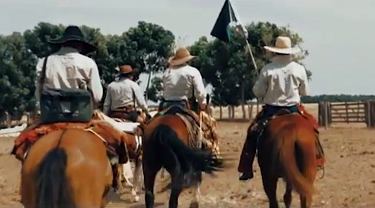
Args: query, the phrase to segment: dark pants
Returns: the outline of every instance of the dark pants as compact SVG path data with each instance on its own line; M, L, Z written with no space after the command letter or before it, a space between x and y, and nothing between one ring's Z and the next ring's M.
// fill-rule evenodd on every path
M122 119L129 120L127 121L137 122L139 116L139 112L138 114L137 110L124 111L120 111L112 110L109 115L111 117Z
M263 123L278 112L283 109L285 109L293 113L297 113L299 112L298 107L297 105L285 107L268 105L265 105L263 109L262 115L258 116L257 117L256 119L249 128L247 133L247 137L244 145L242 151L238 168L238 171L244 173L250 173L254 172L252 166L255 158L258 140L257 139L258 135L255 132L251 131L252 127L254 124ZM261 125L263 124L258 124Z
M185 100L177 100L173 101L165 100L163 99L159 105L158 111L160 112L161 111L165 109L174 105L176 105L184 108L188 108L189 106L188 107L188 102Z

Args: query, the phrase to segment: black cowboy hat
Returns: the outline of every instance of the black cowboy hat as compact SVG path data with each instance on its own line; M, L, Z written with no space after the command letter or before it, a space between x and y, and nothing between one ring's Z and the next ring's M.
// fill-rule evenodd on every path
M48 40L49 43L55 45L60 45L67 42L71 41L75 41L80 42L83 44L83 49L82 53L85 54L95 51L97 48L97 47L91 44L85 39L84 35L81 30L78 26L71 25L66 28L62 36L58 38Z

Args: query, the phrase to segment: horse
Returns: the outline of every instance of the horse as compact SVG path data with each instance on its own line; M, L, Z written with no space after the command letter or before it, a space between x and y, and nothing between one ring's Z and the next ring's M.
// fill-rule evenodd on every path
M52 207L59 208L98 207L105 208L108 202L106 197L110 189L114 184L115 171L112 167L112 159L117 157L108 156L115 154L120 156L119 160L127 160L128 153L124 147L125 143L129 140L128 135L116 130L108 123L104 121L92 121L89 125L89 129L76 129L70 128L57 130L47 134L38 139L30 148L23 162L21 173L21 202L25 208L48 208Z
M141 188L141 187L142 167L141 157L142 149L142 138L143 126L137 123L125 122L119 119L115 118L111 118L106 115L102 112L98 110L94 111L93 119L101 120L106 121L112 124L117 130L122 131L127 135L127 146L125 147L129 153L129 162L133 162L134 164L133 180L131 184L127 178L125 173L131 170L130 163L126 163L123 161L119 161L118 170L119 175L117 184L119 184L118 190L114 190L118 193L123 193L125 189L123 185L122 181L125 181L131 188L132 201L138 202L140 198L138 192Z
M163 115L157 116L150 120L144 131L143 144L143 156L142 158L145 190L145 202L147 208L154 208L154 188L155 178L158 172L164 167L171 175L172 188L169 203L169 208L177 208L179 196L183 189L184 179L188 179L190 183L194 188L195 196L191 203L190 207L199 207L200 185L202 178L202 171L211 174L223 167L223 159L219 157L218 148L214 146L218 143L212 144L211 151L202 147L202 141L197 134L192 136L186 121L182 116L187 111L178 106L172 106L163 111Z
M314 128L308 120L296 113L280 113L270 120L265 127L259 139L258 146L258 161L262 177L263 187L268 199L270 208L279 208L276 194L277 186L277 182L279 178L283 178L286 183L286 190L283 198L286 208L291 207L292 197L292 190L295 190L300 196L300 204L302 208L311 207L312 197L315 191L314 182L317 172L316 143L316 133ZM248 129L247 138L251 134Z
M203 134L206 139L206 144L207 148L212 149L218 156L220 155L219 144L219 136L217 132L217 120L212 117L205 111L200 111L200 123ZM165 169L162 169L160 175L161 178L164 179L164 175ZM211 112L210 110L209 113Z

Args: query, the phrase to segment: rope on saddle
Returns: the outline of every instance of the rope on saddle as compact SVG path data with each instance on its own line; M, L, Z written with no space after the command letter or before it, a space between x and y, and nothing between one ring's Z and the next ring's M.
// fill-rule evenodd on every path
M201 148L202 144L202 140L201 138L202 136L198 134L201 134L200 126L199 128L195 120L189 116L178 113L176 115L180 117L182 119L186 126L188 134L188 145L193 148Z

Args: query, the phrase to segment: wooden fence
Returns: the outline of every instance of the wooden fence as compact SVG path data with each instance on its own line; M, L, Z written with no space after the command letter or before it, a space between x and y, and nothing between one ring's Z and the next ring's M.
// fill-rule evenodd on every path
M368 101L364 102L349 102L337 103L323 102L319 103L319 126L329 127L333 124L338 123L344 123L348 124L353 123L365 123L368 128L375 128L375 101Z
M252 120L253 120L256 115L261 109L261 104L257 105L256 103L252 104L245 104L243 108L241 107L243 106L223 106L211 107L211 113L214 118L219 121L227 121L248 122ZM158 109L158 106L152 105L153 106L148 106L149 110L153 111Z
M366 124L367 127L371 128L375 128L375 101L368 101L364 102L346 102L338 103L322 102L318 104L304 104L306 111L318 118L320 127L329 127L333 124L344 123L348 124L355 123L361 123ZM248 122L252 120L261 109L261 104L252 103L250 104L246 104L242 109L242 106L225 106L211 107L212 116L219 121L235 121ZM19 118L14 118L6 113L2 116L0 116L0 128L7 128L19 125L25 123L29 124L33 122L33 113L26 113ZM151 110L157 110L157 106L149 106Z

